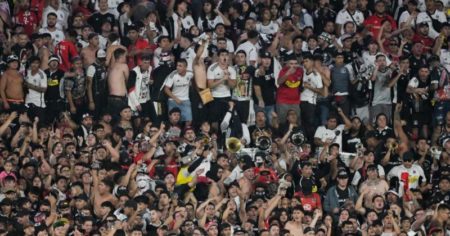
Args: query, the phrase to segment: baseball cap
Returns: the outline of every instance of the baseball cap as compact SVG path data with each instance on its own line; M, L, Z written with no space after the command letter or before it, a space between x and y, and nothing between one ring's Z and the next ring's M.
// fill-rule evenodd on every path
M106 52L102 49L98 49L96 54L97 58L106 58Z
M265 51L261 51L260 56L260 58L270 58L273 56L269 53L271 52Z
M337 178L344 179L348 178L349 177L347 171L343 170L342 170L338 172Z
M51 55L49 58L48 64L49 63L53 61L57 61L56 62L60 63L60 62L59 58L55 55Z
M341 38L341 40L342 42L348 39L351 39L353 36L350 34L344 34Z
M82 119L88 118L91 117L92 119L93 116L89 113L85 113L82 115Z
M16 55L12 54L8 56L6 62L9 63L14 62L12 61L17 61L18 63L19 59Z
M424 21L423 21L419 23L418 22L418 27L427 26L428 28L428 23Z

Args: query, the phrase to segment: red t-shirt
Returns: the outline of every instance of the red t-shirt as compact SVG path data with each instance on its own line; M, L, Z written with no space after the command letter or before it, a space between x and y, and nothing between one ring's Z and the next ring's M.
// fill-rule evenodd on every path
M294 194L300 198L301 205L302 205L305 211L312 212L316 209L322 209L320 195L316 193L309 194L311 195L306 196L301 192Z
M46 1L38 0L31 0L30 9L32 11L36 14L37 20L37 22L40 22L42 18L43 10L45 6Z
M34 30L33 26L38 24L38 19L35 13L31 11L27 10L25 11L21 10L15 15L14 20L16 22L14 23L23 25L25 33L30 37Z
M279 104L300 104L300 88L302 80L303 74L303 69L301 68L297 68L297 69L293 74L288 77L286 81L282 84L281 84L277 90L276 98L276 102ZM284 67L279 73L279 78L285 75L286 73L289 69L289 67Z
M377 38L382 25L382 23L384 20L388 20L390 23L393 31L397 29L397 24L394 19L390 16L389 15L385 15L381 17L376 15L372 15L365 20L363 24L364 24L373 35L373 38Z
M147 49L151 49L150 44L145 40L140 38L138 39L137 39L135 43L130 45L128 48L128 52L130 52L134 49L138 50ZM128 65L130 69L131 69L137 66L138 65L140 65L141 60L141 56L139 55L137 56L128 56Z
M434 43L434 40L428 36L424 36L416 33L416 35L415 33L412 40L414 43L418 42L422 43L424 46L423 51L424 49L424 53L428 53L431 52L432 47Z
M59 58L61 63L60 64L59 68L65 72L69 70L71 68L72 64L71 60L75 57L79 55L78 54L76 47L72 42L65 40L62 41L56 45L55 50L55 51Z

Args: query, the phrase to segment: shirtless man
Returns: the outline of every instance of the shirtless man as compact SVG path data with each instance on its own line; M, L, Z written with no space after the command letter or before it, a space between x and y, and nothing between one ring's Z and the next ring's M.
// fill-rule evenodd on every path
M383 195L389 190L389 186L387 182L385 180L378 177L378 169L376 165L369 165L367 168L367 180L362 183L360 187L360 195L366 189L370 189L370 190L365 199L364 206L372 208L372 200L373 196L378 195Z
M41 62L40 68L41 70L45 70L48 69L48 61L51 54L49 49L44 45L44 35L42 34L34 34L30 37L32 38L33 54L39 57Z
M112 116L118 115L124 106L127 106L128 103L126 95L127 95L127 88L126 84L129 76L129 70L126 59L127 55L126 50L121 48L117 48L113 53L115 62L111 65L109 73L108 82L109 91L108 102L108 110Z
M93 170L92 172L93 182L93 186L92 191L93 191L91 199L94 205L94 212L98 217L101 208L101 204L104 202L108 201L116 205L118 201L116 197L111 193L113 188L113 183L110 181L103 179L104 180L99 180L97 170Z
M97 33L90 33L88 37L89 43L89 45L81 50L81 55L83 62L83 67L86 69L96 61L96 53L99 48L99 37Z
M3 104L3 108L6 110L17 111L21 110L24 106L23 76L18 72L19 65L19 58L15 55L10 55L7 59L8 69L4 73L0 81L0 94Z
M304 215L304 214L303 210L301 206L296 206L293 210L292 217L293 217L292 221L288 221L285 226L285 229L289 231L290 233L290 235L303 235L303 230L302 219Z

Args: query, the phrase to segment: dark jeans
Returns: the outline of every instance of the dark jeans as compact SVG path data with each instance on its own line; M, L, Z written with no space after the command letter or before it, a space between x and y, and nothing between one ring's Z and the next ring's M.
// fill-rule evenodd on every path
M61 112L65 111L66 104L65 103L62 99L60 100L50 100L46 101L46 109L45 107L46 117L47 123L53 123L54 121L59 119L59 116Z
M315 131L315 121L316 117L315 115L316 109L316 105L307 102L303 102L300 104L300 108L302 112L301 114L301 118L302 126L304 127L308 140L313 140L314 135Z
M114 120L116 120L116 121L120 119L120 111L126 106L128 106L128 102L127 97L123 96L124 97L110 95L108 98L107 110Z
M28 108L28 112L27 113L31 121L34 121L34 118L37 117L39 118L39 122L43 124L46 122L46 112L45 108L39 107L34 104L30 103L31 104L27 104Z
M139 113L139 116L145 119L148 118L153 122L158 122L157 116L154 105L153 101L149 101L140 104L142 109Z
M225 97L223 98L214 98L214 100L208 104L207 103L210 116L209 115L209 120L211 123L218 122L216 123L221 123L225 115L229 108L228 103L231 99L230 97Z
M242 123L246 123L248 119L249 115L250 107L250 101L235 101L236 106L236 110Z

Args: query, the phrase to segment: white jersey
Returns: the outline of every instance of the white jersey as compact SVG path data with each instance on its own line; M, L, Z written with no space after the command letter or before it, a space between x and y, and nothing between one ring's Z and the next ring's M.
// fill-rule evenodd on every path
M47 77L45 73L41 70L39 69L37 73L33 75L32 74L31 70L27 70L27 75L24 80L31 85L43 88L47 88ZM28 92L25 99L25 103L28 104L33 104L38 107L44 108L46 107L45 100L44 95L45 97L45 92L39 92L32 89L28 89Z
M305 73L307 72L305 70L303 77L303 83L309 83L312 87L316 89L320 89L323 88L322 78L321 77L319 73L313 72L309 74ZM307 102L315 105L318 95L317 93L309 89L305 88L301 94L301 101L303 102Z
M440 61L442 65L446 68L446 70L450 72L450 51L446 49L441 49L440 56Z
M342 135L345 127L342 123L341 125L339 125L334 129L329 129L325 126L319 126L316 131L314 135L314 138L318 138L319 139L323 142L330 140L334 143L338 143L340 147L340 151L342 151ZM319 152L320 151L324 148L319 148Z
M222 79L224 76L224 70L220 67L218 63L214 63L208 68L207 73L207 79L209 80L213 80ZM212 89L212 93L213 97L218 98L230 97L231 95L230 87L227 86L225 81L224 83L220 84L214 88ZM229 78L232 80L236 80L236 71L233 67L229 66L228 65Z
M210 29L215 29L216 25L220 23L222 23L223 25L224 22L221 16L217 15L214 19L207 19L207 27ZM204 30L204 22L202 18L200 17L199 17L197 22L197 26L201 32L202 31Z
M250 62L253 61L257 61L258 57L258 51L256 46L249 41L246 42L239 45L235 52L242 50L246 53L246 61L247 65L250 65Z
M187 69L188 71L193 72L193 64L196 54L193 48L191 47L189 47L189 48L185 50L181 53L180 58L185 59L187 62Z
M279 27L278 23L274 22L275 21L270 21L268 25L264 25L261 23L260 22L256 24L256 30L260 33L265 34L269 34L271 35L276 34L279 28Z
M39 31L40 34L49 33L51 36L53 43L52 43L54 48L57 44L65 39L65 35L64 34L61 30L57 29L54 31L49 31L48 28L41 28Z
M415 164L413 164L411 168L407 169L403 164L401 165L396 166L388 173L387 177L388 181L394 177L397 177L399 181L400 186L399 189L399 195L402 196L403 194L404 184L406 180L408 183L408 188L411 189L415 189L419 187L419 180L421 177L421 183L425 183L427 179L426 178L423 169L419 165Z
M350 14L350 12L346 9L340 10L336 18L336 22L334 23L341 25L341 34L344 34L344 24L348 22L352 22L357 25L361 25L364 21L364 16L362 12L358 10L355 10L354 14Z
M171 88L172 94L179 99L183 101L185 101L189 100L189 87L191 83L191 81L193 77L193 73L189 72L188 72L183 76L182 76L176 72L178 71L173 71L172 73L167 76L164 86Z

